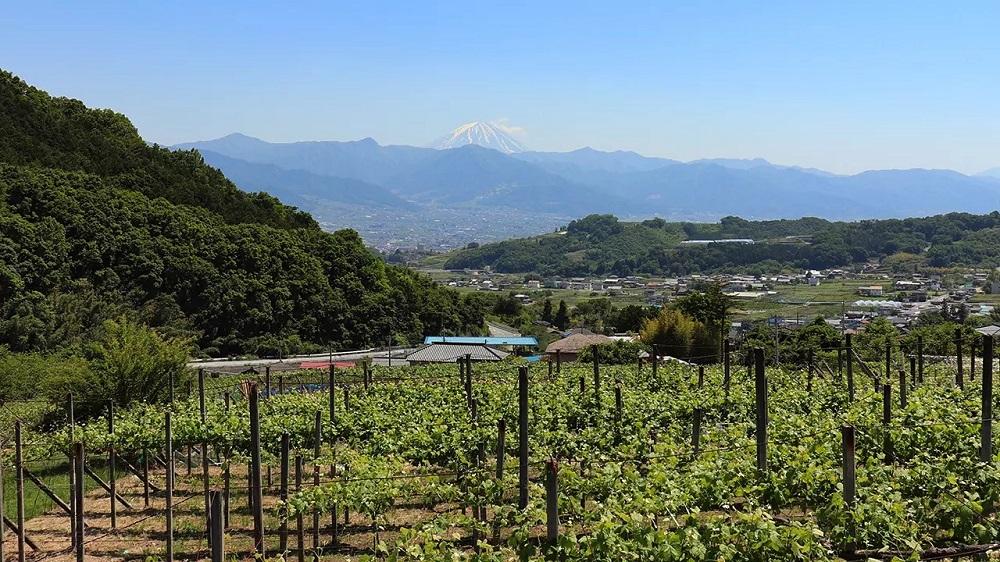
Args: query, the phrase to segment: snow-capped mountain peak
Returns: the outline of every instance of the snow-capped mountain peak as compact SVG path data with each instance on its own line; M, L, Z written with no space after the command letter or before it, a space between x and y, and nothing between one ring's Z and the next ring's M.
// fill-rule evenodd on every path
M527 150L513 136L508 133L502 125L493 122L475 121L460 126L431 144L431 148L442 149L448 149L473 144L496 150L505 153L518 153Z

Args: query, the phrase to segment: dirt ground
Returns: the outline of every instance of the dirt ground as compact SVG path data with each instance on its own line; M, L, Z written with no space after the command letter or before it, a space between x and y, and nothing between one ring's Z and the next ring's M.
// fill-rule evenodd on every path
M85 559L92 561L165 559L166 543L165 494L161 491L151 491L148 507L144 505L143 485L139 478L129 474L116 480L117 491L134 509L118 504L116 530L111 530L110 495L89 477L86 481L85 522ZM199 461L195 456L195 466L190 477L182 463L177 466L174 499L174 560L204 560L210 558L205 517L205 506ZM319 548L314 550L312 516L304 517L305 559L309 561L318 550L320 560L346 560L373 553L373 531L368 518L352 514L346 526L341 512L338 542L333 546L331 514L320 516ZM76 554L71 545L70 520L65 512L56 507L43 515L27 520L26 534L39 546L37 551L27 547L27 561L74 562ZM226 560L253 560L252 514L248 507L246 493L247 473L245 467L234 467L231 475L230 524L225 537ZM442 505L431 508L418 504L401 504L390 511L379 535L380 541L393 540L400 528L418 524L457 507ZM279 555L279 521L273 508L278 500L278 477L274 470L271 488L264 477L265 546L269 556ZM4 535L4 562L17 560L17 537L8 530ZM287 558L294 561L299 557L296 527L294 519L289 528ZM222 490L222 470L218 467L210 467L210 489ZM150 469L150 481L159 488L164 488L166 471ZM310 480L313 469L306 467Z

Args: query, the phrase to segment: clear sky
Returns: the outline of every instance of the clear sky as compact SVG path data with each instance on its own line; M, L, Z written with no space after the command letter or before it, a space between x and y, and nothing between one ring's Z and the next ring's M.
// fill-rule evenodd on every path
M950 168L969 173L1000 165L1000 2L749 1L745 2L473 2L277 2L270 4L243 1L95 2L12 2L0 9L0 65L43 89L128 114L146 139L164 144L213 138L237 131L275 141L374 138L382 143L423 145L465 121L502 119L524 130L519 140L534 150L565 150L588 145L688 160L705 157L764 157L772 161L850 172L873 168Z

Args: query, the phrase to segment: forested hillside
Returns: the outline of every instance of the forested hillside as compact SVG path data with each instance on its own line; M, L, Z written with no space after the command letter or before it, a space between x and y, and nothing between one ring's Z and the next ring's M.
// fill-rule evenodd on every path
M15 351L47 351L83 345L99 331L104 320L127 315L171 334L187 335L207 354L268 353L376 344L392 335L397 341L417 339L425 332L457 333L479 330L484 314L472 301L411 272L386 265L368 251L354 231L322 232L311 217L267 195L243 193L195 152L173 152L145 144L126 117L108 110L90 110L78 101L51 97L5 72L0 72L0 345Z
M829 268L897 256L936 267L955 266L991 267L1000 265L1000 211L985 215L954 213L923 218L835 222L814 218L791 220L749 221L735 217L724 218L718 223L668 222L658 219L626 224L612 215L593 215L571 222L564 232L485 245L455 252L445 263L446 268L479 268L490 266L501 272L535 272L546 275L635 274L686 274L699 272L777 270L784 268ZM727 238L751 238L755 244L727 244L683 245L678 242L688 239L723 239Z

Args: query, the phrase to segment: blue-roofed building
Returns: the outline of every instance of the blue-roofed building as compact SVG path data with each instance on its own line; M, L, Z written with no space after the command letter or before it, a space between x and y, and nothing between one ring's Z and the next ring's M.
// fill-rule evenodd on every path
M427 336L424 340L424 344L442 344L440 343L475 345L500 346L533 347L538 347L538 342L537 338L529 336L505 337L461 336Z

